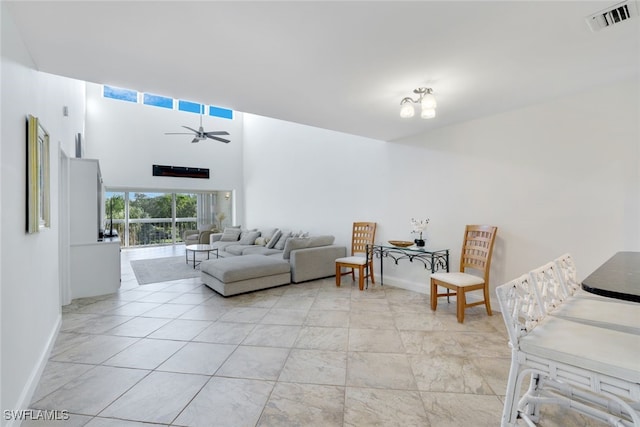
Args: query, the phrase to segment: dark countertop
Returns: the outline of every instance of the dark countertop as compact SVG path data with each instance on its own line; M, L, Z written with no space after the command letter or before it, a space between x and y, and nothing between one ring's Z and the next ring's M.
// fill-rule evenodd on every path
M640 302L640 252L618 252L590 275L582 281L582 288L586 291L603 296L635 302Z

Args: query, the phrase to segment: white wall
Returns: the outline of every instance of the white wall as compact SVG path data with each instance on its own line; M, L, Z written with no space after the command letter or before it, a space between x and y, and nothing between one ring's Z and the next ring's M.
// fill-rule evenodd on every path
M0 199L1 208L0 227L0 312L1 324L0 371L1 383L0 406L3 410L27 407L60 321L58 239L59 148L70 151L73 146L73 135L81 130L84 117L84 83L35 71L34 66L3 2L1 8L2 21L1 32L2 53L1 74L1 92ZM28 113L38 117L50 135L51 155L51 228L32 235L25 234L26 129L25 120ZM69 106L70 117L62 117L63 105ZM9 425L3 415L1 423Z
M445 209L439 208L440 216L456 224L471 222L487 222L499 226L493 272L493 287L565 252L571 252L575 257L580 275L584 277L618 250L640 249L637 167L639 133L636 119L640 113L637 81L612 86L444 129L406 141L406 150L425 150L424 157L429 181L441 181L433 193L433 198L444 203ZM434 222L432 239L445 244L458 235L452 227L438 228Z
M465 223L494 223L499 229L492 273L493 287L566 251L573 253L582 278L618 250L640 250L639 130L638 81L633 81L450 127L393 144L251 115L238 116L233 122L206 117L205 127L230 129L232 142L229 146L212 141L196 144L163 134L185 124L197 125L196 115L102 99L96 95L99 86L87 85L86 157L99 158L106 186L170 190L234 190L239 221L249 227L278 226L336 235L338 243L349 245L351 222L368 219L379 223L378 241L410 238L409 218L432 218L427 237L429 248L452 248L451 264L455 266ZM58 146L73 156L74 134L83 131L84 83L36 72L5 7L2 3L2 24L0 186L0 333L0 409L26 407L60 318L58 271ZM39 116L52 137L52 228L35 235L24 234L25 176L25 115L30 113ZM210 167L212 180L187 180L151 177L152 163ZM426 291L427 275L421 266L407 263L386 268L388 283ZM62 105L69 105L70 117L62 117Z
M165 132L188 132L183 125L197 129L199 125L199 115L185 112L103 98L101 85L87 83L87 109L85 143L85 157L99 159L104 183L106 187L124 189L140 189L164 191L212 191L223 190L236 191L236 208L239 216L236 220L242 222L243 178L242 161L243 143L243 114L235 112L232 120L208 116L203 117L204 130L227 130L230 134L228 144L212 140L191 143L192 138L188 135L165 135ZM152 164L210 168L210 179L159 177L152 176Z
M451 266L456 269L465 223L489 223L499 227L492 268L492 288L566 252L574 254L582 278L619 250L640 250L638 168L640 131L636 122L640 114L637 80L442 129L394 143L385 143L245 114L245 184L248 226L275 225L336 234L338 242L349 245L351 221L371 220L379 222L378 241L413 239L408 223L411 217L431 219L427 235L427 246L434 249L451 248ZM428 276L420 265L402 264L398 267L385 263L385 280L403 287L426 291Z
M245 187L247 211L247 227L272 226L321 233L335 234L341 243L350 242L351 222L356 220L381 222L382 218L379 207L384 204L384 195L388 194L386 182L378 177L379 171L371 168L375 165L383 165L389 148L384 142L249 114L245 114L245 151L244 155Z

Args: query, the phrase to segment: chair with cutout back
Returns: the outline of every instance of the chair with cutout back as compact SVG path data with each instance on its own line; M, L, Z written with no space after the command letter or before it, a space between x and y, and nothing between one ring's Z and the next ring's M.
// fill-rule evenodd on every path
M622 304L571 296L564 293L557 265L551 262L496 288L496 293L509 338L509 343L512 353L501 425L505 427L534 426L541 420L545 408L553 404L562 411L572 410L611 426L640 426L640 372L637 355L640 348L640 336L631 319L638 318L628 311L630 317L615 307L603 309L603 305L612 305L628 309L633 304ZM522 385L527 379L530 383L528 389Z
M456 296L457 304L457 319L459 323L464 323L465 308L483 304L485 305L488 315L492 315L489 292L489 280L490 266L497 227L486 225L466 225L460 261L460 272L451 272L435 273L431 275L430 285L430 293L431 309L435 311L437 307L437 298L445 296ZM483 300L467 303L466 293L475 290L483 290ZM447 289L446 293L438 293L438 285ZM480 275L467 273L467 270L476 270Z
M336 286L340 287L341 281L341 275L350 274L355 282L354 270L358 269L359 290L364 290L364 278L371 277L372 282L375 284L374 278L372 273L373 269L373 263L371 253L368 257L366 253L368 246L370 251L375 239L376 226L376 222L353 222L351 256L336 259ZM342 268L351 269L343 274Z

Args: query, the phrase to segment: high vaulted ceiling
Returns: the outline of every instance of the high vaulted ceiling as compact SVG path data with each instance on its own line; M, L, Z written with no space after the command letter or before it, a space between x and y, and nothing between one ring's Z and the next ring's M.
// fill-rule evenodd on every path
M613 1L324 1L253 2L241 1L81 1L7 2L8 8L39 71L206 103L270 117L388 141L563 96L640 75L640 18L636 17L598 32L590 32L584 17L617 3ZM436 119L399 118L399 101L421 85L433 88L438 104Z

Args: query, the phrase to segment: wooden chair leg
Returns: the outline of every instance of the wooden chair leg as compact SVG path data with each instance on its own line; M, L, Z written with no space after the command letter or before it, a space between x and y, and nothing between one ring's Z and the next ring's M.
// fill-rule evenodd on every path
M363 291L364 289L364 266L359 266L359 272L358 276L359 286L360 291Z
M437 303L437 285L431 279L431 288L430 295L431 309L432 311L436 311Z
M370 277L372 284L375 284L375 280L373 272L373 263L371 262L369 263L368 272L368 276Z
M456 290L457 306L457 319L459 323L463 323L464 322L464 318L466 302L466 294L462 288L457 288Z
M485 306L487 311L488 316L492 316L492 311L490 302L490 298L488 284L484 289Z
M351 272L352 280L355 281L355 269L353 268L351 268Z
M336 264L336 286L339 287L340 287L341 281L341 268L339 264Z

